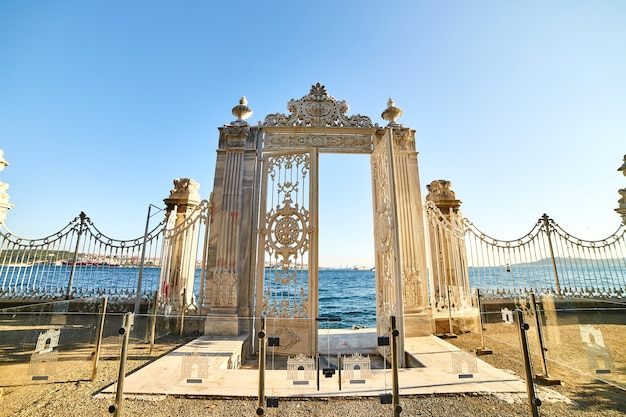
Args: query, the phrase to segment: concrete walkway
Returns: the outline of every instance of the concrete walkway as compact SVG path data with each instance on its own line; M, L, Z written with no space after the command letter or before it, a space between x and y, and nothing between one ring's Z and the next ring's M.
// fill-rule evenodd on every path
M211 338L203 336L185 345L126 377L123 393L140 395L155 394L232 397L257 397L259 393L259 371L255 369L228 369L239 361L243 338ZM400 395L445 393L525 393L525 384L515 376L495 368L477 358L434 336L405 339L405 349L422 367L400 369L398 375ZM265 376L265 395L281 397L350 396L377 396L391 392L392 378L390 369L367 369L361 366L356 370L342 371L341 379L338 371L326 379L322 373L318 378L316 372L288 372L284 358L276 364L271 358L271 348L268 348L268 357ZM319 353L335 359L339 352L346 357L358 353L364 357L375 356L377 338L374 329L319 330ZM102 393L115 393L116 385L106 388Z

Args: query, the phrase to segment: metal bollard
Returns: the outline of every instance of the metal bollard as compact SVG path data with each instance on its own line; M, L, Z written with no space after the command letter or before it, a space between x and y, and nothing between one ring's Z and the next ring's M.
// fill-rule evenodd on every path
M536 379L548 385L560 385L561 381L557 379L550 377L548 373L547 362L546 358L545 353L547 349L544 342L541 321L539 314L539 310L536 308L537 302L536 304L534 293L530 292L530 298L531 310L534 315L536 319L537 333L539 344L541 361L542 371L542 375L536 375Z
M108 300L108 297L104 297L102 303L100 315L100 319L98 324L97 333L96 347L93 353L93 363L91 379L92 383L95 380L99 361L102 340Z
M124 384L128 345L129 341L131 328L133 324L134 317L133 313L125 313L123 327L118 331L123 337L120 358L120 365L119 369L115 404L110 406L108 410L115 417L121 417L121 412L123 400L123 388Z
M392 404L394 413L394 417L399 417L402 410L402 408L399 404L399 393L398 370L398 361L397 342L396 340L399 335L399 332L396 328L396 317L391 315L390 319L391 327L390 331L391 337L391 343L392 381Z
M264 414L265 410L265 395L264 391L265 387L265 377L266 343L265 322L265 318L262 316L261 321L260 330L258 334L259 340L259 384L258 401L257 405L256 414L260 416Z
M516 310L517 317L517 321L521 345L524 364L527 392L530 414L533 417L539 417L538 408L541 404L540 399L536 397L534 389L533 376L532 371L531 360L526 333L529 328L528 324L524 322L523 311L519 309Z
M487 349L486 344L485 334L486 327L484 319L484 308L482 300L483 296L479 289L476 289L477 298L479 313L479 321L482 347L476 350L476 356L491 354L494 352L490 349Z

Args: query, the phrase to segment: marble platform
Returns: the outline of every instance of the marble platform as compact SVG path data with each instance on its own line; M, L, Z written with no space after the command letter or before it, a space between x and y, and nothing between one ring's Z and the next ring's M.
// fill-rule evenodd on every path
M181 395L229 397L259 397L259 371L255 369L229 369L241 356L243 338L212 338L203 336L160 358L126 377L123 391L127 395ZM434 336L405 338L406 356L422 367L399 369L398 376L400 395L455 393L525 393L525 385L523 381L511 374L495 368L471 354L460 350L454 346ZM281 397L350 396L377 396L391 392L392 374L387 364L378 357L378 366L373 366L371 370L362 369L355 373L344 371L340 378L339 371L328 377L316 373L305 375L302 371L297 375L287 370L285 358L274 361L269 347L265 376L265 395ZM377 338L374 329L320 330L318 343L320 354L332 360L339 353L345 357L357 353L365 357L376 357ZM117 386L113 385L103 390L102 394L114 394Z

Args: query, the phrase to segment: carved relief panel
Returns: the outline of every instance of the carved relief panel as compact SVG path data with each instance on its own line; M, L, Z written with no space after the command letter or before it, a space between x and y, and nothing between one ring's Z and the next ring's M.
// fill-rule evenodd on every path
M387 138L382 138L376 146L371 156L371 164L374 195L374 226L376 265L376 302L378 322L378 335L386 334L389 327L389 316L398 314L399 310L396 305L395 289L396 263L397 256L394 232L395 226L395 219L391 172L391 158L389 142Z

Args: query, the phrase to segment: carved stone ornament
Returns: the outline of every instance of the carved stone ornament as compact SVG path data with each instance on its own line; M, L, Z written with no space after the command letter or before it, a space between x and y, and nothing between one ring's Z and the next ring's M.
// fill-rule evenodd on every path
M170 199L181 198L192 200L200 200L200 195L198 192L200 185L194 180L190 178L177 178L173 180L174 188L170 192Z
M213 305L217 307L237 307L237 291L238 277L236 273L217 271L214 274L214 278Z
M236 116L238 119L231 124L249 124L244 120L252 116L253 112L247 105L247 100L244 95L239 101L239 105L235 106L232 110L232 114Z
M622 188L624 189L617 190L621 197L618 201L619 207L615 210L622 218L622 223L626 225L626 188ZM626 177L626 155L624 155L623 164L618 170L622 172Z
M3 155L3 151L4 150L0 149L0 171L2 171L5 167L9 165L7 161L4 159Z
M302 340L293 330L286 327L281 328L276 330L275 334L279 337L281 341L280 345L280 349L284 350L288 350L296 344Z
M263 142L263 146L265 150L292 148L306 148L313 147L343 152L362 153L372 153L372 139L371 135L365 134L336 134L332 135L322 134L271 134L266 134Z
M388 120L389 122L388 126L402 126L395 121L402 116L403 111L399 108L394 105L395 104L393 99L389 98L387 105L388 107L382 112L381 116L384 120Z
M9 203L9 195L6 190L9 188L9 184L0 181L0 224L2 224L6 218L7 212L14 206ZM2 171L5 167L9 165L7 161L3 158L3 151L4 150L0 149L0 171Z
M451 189L451 182L446 180L436 180L427 185L428 193L426 197L426 201L432 201L438 208L444 212L451 208L455 210L459 208L461 204L461 201L456 199L455 194Z
M396 148L403 151L415 151L415 147L414 132L407 128L397 128L393 130L393 141Z
M245 148L247 139L250 133L250 127L247 123L243 125L237 124L224 125L224 127L220 129L221 133L220 138L220 148L228 148L230 149Z
M325 86L318 84L312 86L310 93L299 100L290 100L287 107L291 114L287 115L280 113L270 114L266 116L263 126L292 127L298 126L313 127L343 127L372 128L377 126L373 124L369 117L359 115L347 116L346 114L349 109L349 104L344 100L340 102L331 96L327 94Z

